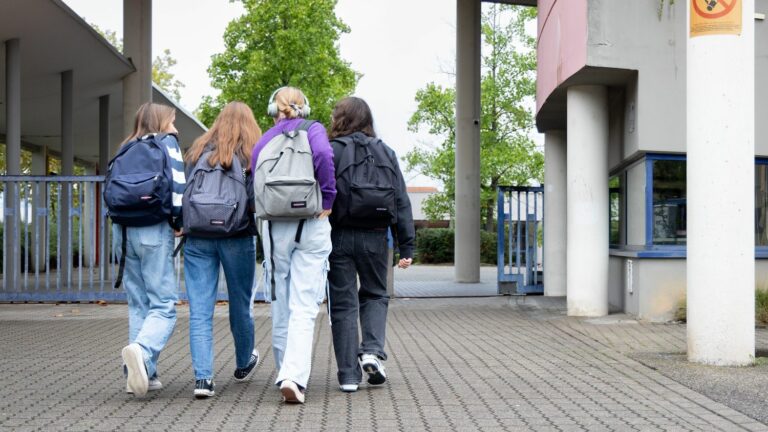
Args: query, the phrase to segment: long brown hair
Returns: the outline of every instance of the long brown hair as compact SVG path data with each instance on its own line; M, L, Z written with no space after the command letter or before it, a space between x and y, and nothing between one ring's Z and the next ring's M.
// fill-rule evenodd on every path
M137 111L135 116L134 129L132 133L123 141L122 145L148 134L166 132L174 121L176 112L174 108L166 105L148 102L141 105Z
M363 99L356 97L348 97L339 101L335 106L332 113L332 122L329 135L330 139L349 135L355 132L361 132L370 137L376 137L374 130L372 113L368 105Z
M196 163L204 151L207 145L211 144L214 152L209 156L208 162L211 167L219 164L227 170L232 164L233 155L237 155L244 164L249 165L252 151L255 144L261 137L262 133L250 107L242 102L234 101L225 105L209 130L195 140L190 149L186 152L185 159L187 163Z

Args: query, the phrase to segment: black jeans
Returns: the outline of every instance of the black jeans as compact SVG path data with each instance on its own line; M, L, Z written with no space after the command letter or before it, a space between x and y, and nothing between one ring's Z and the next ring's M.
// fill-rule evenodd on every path
M330 255L329 288L329 296L334 350L338 368L337 376L340 384L356 384L361 382L362 374L358 361L358 356L364 354L373 354L385 361L387 357L384 351L387 312L389 299L386 282L388 260L387 230L368 230L334 227L331 234L333 248ZM362 334L362 344L358 331L358 312ZM358 275L361 284L358 292Z

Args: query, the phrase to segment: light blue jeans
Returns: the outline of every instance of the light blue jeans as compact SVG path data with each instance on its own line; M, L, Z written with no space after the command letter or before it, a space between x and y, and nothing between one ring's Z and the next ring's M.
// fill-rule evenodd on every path
M299 243L295 241L298 221L272 221L272 240L274 251L270 246L268 222L264 222L262 230L262 241L265 254L265 273L263 282L268 289L270 285L271 267L269 258L272 253L275 267L275 300L271 302L272 322L272 342L275 361L278 372L276 384L288 379L306 389L310 373L315 322L319 309L319 305L325 296L327 283L328 257L331 251L331 228L328 219L306 219ZM270 298L269 289L266 297Z
M155 225L144 227L127 227L126 236L127 240L126 255L123 284L127 297L129 309L129 343L136 343L141 346L149 378L157 375L157 364L159 356L173 332L176 321L176 311L177 291L172 254L174 247L174 237L172 229L166 221ZM122 252L122 226L113 223L113 245L119 260Z
M185 284L190 306L190 345L193 367L196 380L213 378L214 349L213 344L213 320L220 266L223 268L228 287L230 329L234 340L236 357L236 368L243 368L247 366L254 348L253 289L255 266L255 246L253 236L213 239L194 237L187 237L184 248L184 262Z

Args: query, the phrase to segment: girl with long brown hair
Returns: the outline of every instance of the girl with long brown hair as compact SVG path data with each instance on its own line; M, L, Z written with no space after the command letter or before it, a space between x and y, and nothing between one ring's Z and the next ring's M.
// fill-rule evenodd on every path
M235 345L236 359L235 380L241 382L250 378L259 362L259 353L255 346L252 307L252 291L255 266L255 223L253 219L253 185L250 169L242 169L241 175L248 198L247 228L215 237L198 236L191 232L185 233L184 255L185 283L190 305L190 344L195 380L194 394L196 398L206 398L214 395L213 366L213 317L218 283L219 267L223 268L228 290L230 327ZM231 170L237 167L248 167L254 145L261 136L261 131L250 108L242 102L230 102L224 107L211 128L196 140L186 154L187 176L196 171L196 165L204 164L211 168L219 166L224 170ZM190 179L190 189L196 182L195 173Z
M124 262L124 276L122 280L126 294L129 308L129 344L121 351L127 379L126 391L142 397L146 392L161 389L162 385L157 376L157 360L175 326L177 293L172 255L174 244L174 230L179 231L181 211L181 197L185 184L183 161L176 136L175 119L175 110L168 106L147 102L139 108L136 114L133 133L123 142L120 152L110 164L110 176L120 170L114 166L120 164L118 159L133 151L143 155L146 148L157 148L144 142L151 140L165 153L162 164L170 164L162 172L168 177L159 182L155 176L155 183L165 185L157 190L159 200L168 203L171 208L170 221L165 213L156 210L149 222L160 220L145 227L146 219L133 223L123 221L110 212L113 222L113 238L119 261ZM108 184L105 193L105 199L115 198Z

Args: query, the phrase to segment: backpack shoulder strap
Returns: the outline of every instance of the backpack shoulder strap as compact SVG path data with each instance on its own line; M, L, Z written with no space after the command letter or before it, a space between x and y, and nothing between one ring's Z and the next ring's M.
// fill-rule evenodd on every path
M312 124L316 123L316 121L314 120L305 120L301 122L299 126L296 130L299 131L308 131Z

